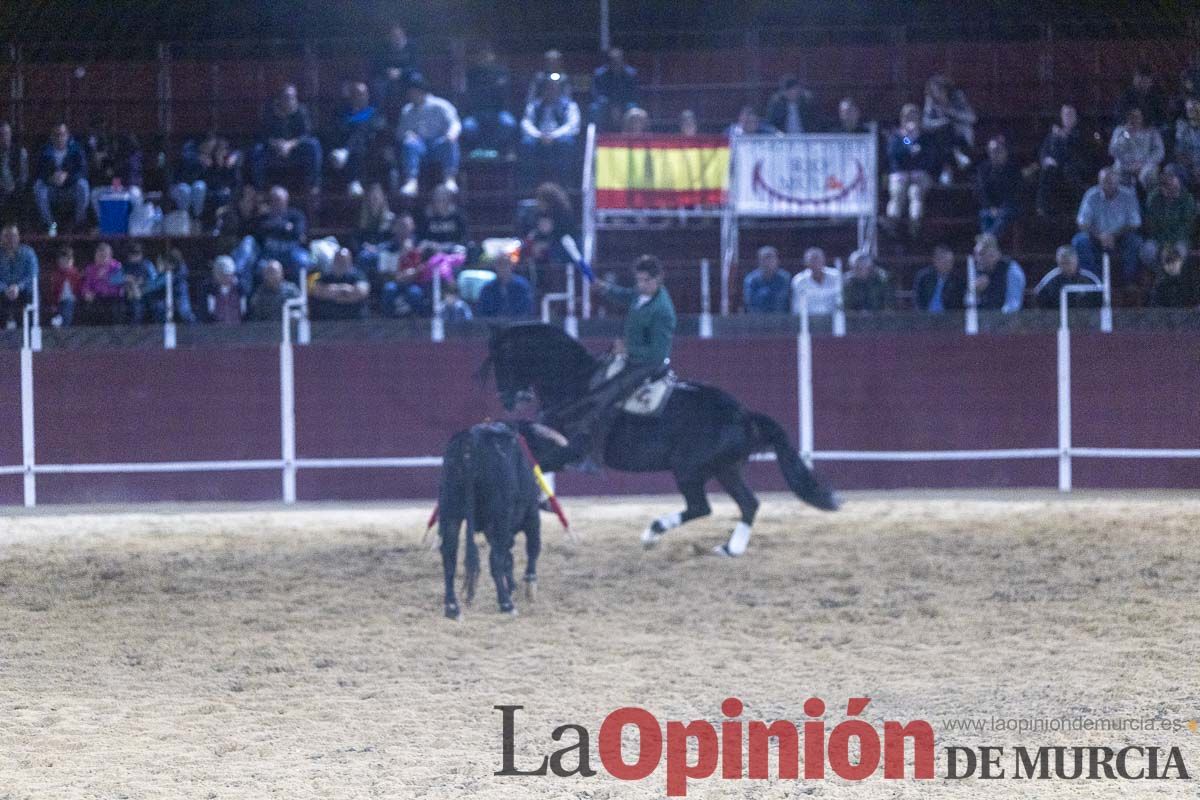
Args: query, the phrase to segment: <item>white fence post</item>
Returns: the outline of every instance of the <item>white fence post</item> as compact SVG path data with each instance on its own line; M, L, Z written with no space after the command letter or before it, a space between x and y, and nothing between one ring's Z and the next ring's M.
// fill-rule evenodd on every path
M20 353L22 428L22 453L24 484L24 506L33 508L36 503L35 450L34 405L34 391L32 366L33 348L32 333L30 321L36 313L35 306L26 306L23 316L23 345Z
M812 353L807 292L801 292L800 331L797 338L797 348L799 395L799 428L800 454L803 461L811 468L813 457L813 441Z
M302 303L299 307L299 316L297 322L296 342L300 345L308 345L311 340L311 329L308 302L308 289L307 268L301 268L299 275L300 284L299 289Z
M174 317L174 270L166 270L165 283L165 309L163 335L163 343L164 349L175 349L177 344L177 332Z
M1105 333L1112 333L1113 321L1111 299L1111 267L1109 255L1106 251L1103 255L1103 267L1102 288L1103 292L1100 322L1101 331Z
M280 346L281 438L282 480L283 503L290 504L296 502L296 448L295 415L294 356L291 332L291 322L294 313L303 313L303 297L284 302L282 318L282 338Z
M700 261L701 283L701 313L699 323L699 334L701 338L713 338L713 321L711 309L710 264L709 259L705 258Z
M1063 300L1064 306L1063 321L1057 332L1057 378L1059 475L1058 486L1060 492L1070 492L1072 487L1071 438L1070 331L1065 320L1065 294Z
M431 322L431 338L433 342L438 343L444 341L445 335L442 295L442 282L440 269L433 269L432 294L433 314Z
M977 276L975 261L973 255L967 255L967 286L965 316L965 334L975 336L978 332L978 298L975 284Z
M840 257L835 260L835 265L838 275L838 289L835 309L832 321L832 332L834 336L843 337L846 335L846 319L844 307L844 284L845 280L843 260Z

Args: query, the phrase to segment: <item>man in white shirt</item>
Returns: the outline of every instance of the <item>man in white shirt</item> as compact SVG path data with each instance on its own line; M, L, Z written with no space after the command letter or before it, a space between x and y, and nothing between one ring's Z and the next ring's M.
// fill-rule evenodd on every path
M565 79L556 73L546 77L541 84L539 98L528 104L521 121L522 143L522 155L525 159L546 169L556 175L567 165L571 163L581 126L581 115L577 103L564 93Z
M807 249L804 255L805 269L799 272L793 277L791 285L792 297L792 313L799 314L806 298L809 313L815 315L832 315L836 309L841 290L841 276L838 270L828 267L825 253L821 248L814 247Z
M409 103L402 109L399 127L405 182L400 192L406 196L415 197L418 190L418 173L423 162L432 161L441 167L445 187L452 192L458 192L456 180L460 157L458 141L461 130L461 123L456 109L449 101L431 94L428 85L422 77L414 75L408 88Z

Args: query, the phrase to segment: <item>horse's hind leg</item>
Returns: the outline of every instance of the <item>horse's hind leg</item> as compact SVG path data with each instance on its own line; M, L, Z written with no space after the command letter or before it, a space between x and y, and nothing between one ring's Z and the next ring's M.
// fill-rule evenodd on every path
M641 539L644 547L653 547L667 531L695 519L709 515L711 510L704 487L706 478L700 478L683 480L677 477L677 484L686 501L686 506L683 511L656 519L643 531Z
M540 518L536 509L530 513L525 525L524 530L526 541L526 553L527 559L524 577L526 598L530 603L536 599L537 577L537 563L540 553L541 546L540 525Z
M744 553L748 545L759 502L742 477L740 464L734 464L722 469L715 476L722 486L739 507L741 518L733 530L727 543L714 549L715 554L726 556L739 556Z

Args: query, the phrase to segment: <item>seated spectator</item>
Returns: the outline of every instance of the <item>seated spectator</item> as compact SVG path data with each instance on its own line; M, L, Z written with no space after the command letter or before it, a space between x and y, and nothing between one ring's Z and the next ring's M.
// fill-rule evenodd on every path
M763 134L772 134L780 132L768 123L760 119L754 107L747 105L740 110L738 118L726 131L729 137L744 135Z
M862 121L861 111L854 98L846 97L839 102L838 110L839 124L833 131L837 133L860 134L871 132L869 126Z
M483 286L475 309L479 317L496 317L514 319L531 316L533 312L533 298L531 286L526 279L519 275L514 274L512 262L504 257L493 260L492 265L496 272L496 278Z
M1192 190L1200 190L1200 98L1192 97L1185 101L1185 116L1176 121L1174 155L1176 163L1183 168L1186 181Z
M135 241L129 245L126 261L123 265L124 287L124 295L126 306L126 319L135 324L141 324L149 318L149 306L145 293L148 288L154 285L157 275L154 265L145 256L141 243Z
M1129 111L1135 108L1141 110L1144 124L1150 127L1160 128L1168 124L1166 97L1155 83L1152 72L1147 65L1140 64L1135 67L1131 86L1125 90L1118 101L1115 113L1118 120L1127 119Z
M990 234L981 234L976 237L974 252L976 267L975 289L978 309L999 310L1003 313L1014 313L1022 308L1026 283L1025 273L1017 262L1002 255L996 238Z
M680 135L690 137L699 135L698 123L695 112L689 109L686 109L680 112L679 129Z
M210 134L199 143L191 140L184 145L180 162L170 189L170 195L177 208L185 210L195 219L211 221L219 216L223 208L231 202L241 183L241 153L231 149L227 139Z
M82 317L86 325L112 325L122 323L124 319L123 306L124 279L122 264L114 258L111 245L102 241L96 248L93 262L85 267L82 285L83 300Z
M172 322L192 324L197 321L191 305L189 289L189 270L180 250L176 248L171 248L158 258L155 279L143 289L143 295L155 322L161 324L167 322L167 310L166 293L169 282L172 291Z
M799 314L807 301L808 312L813 315L832 315L837 308L841 290L841 276L838 270L828 267L825 253L820 247L810 247L804 254L805 269L797 273L791 280L792 304L792 313Z
M259 284L250 299L247 319L254 321L282 321L283 307L288 300L299 298L301 294L298 285L284 279L283 267L278 260L268 260L263 267Z
M975 192L980 207L979 216L981 231L1001 238L1018 215L1022 180L1021 172L1010 159L1006 139L998 134L988 141L988 158L979 164L977 170Z
M1158 129L1144 125L1141 109L1135 106L1127 112L1124 124L1115 128L1110 142L1109 153L1114 158L1114 167L1122 183L1131 186L1138 182L1147 190L1152 188L1157 179L1158 170L1164 158L1165 153L1163 141Z
M439 186L432 192L431 201L424 211L417 233L419 247L446 250L456 247L465 247L469 239L466 217L456 204L454 195L443 186Z
M523 261L538 269L567 265L572 260L562 244L563 236L576 236L576 217L568 195L558 184L548 182L540 185L534 193L535 209L531 218L518 220L525 228L520 254Z
M601 131L613 131L621 129L621 124L626 112L637 105L638 85L637 71L625 62L623 49L614 47L609 50L607 63L596 69L592 80L592 94L591 119Z
M1186 255L1177 248L1168 246L1161 251L1158 273L1150 295L1150 304L1155 307L1168 308L1190 308L1195 306L1197 302L1192 282L1188 280L1185 270Z
M129 191L135 204L141 203L144 165L144 156L139 140L132 134L114 132L107 122L103 120L84 138L84 147L88 162L88 174L93 190L91 194L93 209L98 216L97 202L99 193L111 188Z
M458 290L454 283L449 283L443 289L443 299L442 318L448 323L459 323L469 321L473 319L472 307L458 294Z
M315 193L320 184L322 156L321 145L313 134L313 128L307 108L299 103L296 87L286 83L264 111L261 141L255 145L251 159L252 182L260 190L266 189L268 182L290 185L298 184Z
M369 284L365 276L354 267L352 255L347 248L340 248L334 257L330 269L319 276L309 290L310 304L313 320L338 320L361 319L367 316L367 303L369 292Z
M578 105L564 93L564 82L560 79L548 78L541 83L541 93L536 101L528 104L521 122L522 136L522 157L527 160L533 168L533 174L540 179L548 176L565 184L567 170L574 161L575 149L581 123Z
M517 122L508 107L510 97L511 77L509 70L498 62L494 48L489 44L484 44L478 49L474 65L467 70L466 77L467 116L462 120L462 142L474 158L489 155L505 156L514 153L517 140Z
M947 184L952 182L952 164L963 170L971 164L969 153L974 144L974 128L977 118L963 91L955 87L945 75L934 75L927 81L921 127L930 135L936 172L940 172L940 183Z
M50 293L47 299L51 315L50 322L53 327L69 327L73 325L76 306L83 292L81 275L75 265L73 249L64 244L56 251L55 270L51 276Z
M573 85L561 53L558 49L550 49L543 54L543 66L532 78L528 87L525 99L525 106L538 101L543 95L544 84L550 81L559 82L562 96L568 99L572 99L573 93Z
M216 218L216 234L223 237L235 237L240 240L254 233L254 224L265 211L262 197L251 183L242 184L233 203L218 211Z
M649 117L646 111L638 107L632 107L626 111L621 121L620 129L623 134L641 135L647 132L649 128Z
M12 125L6 121L0 121L0 219L11 219L18 215L25 192L29 184L29 160L27 150L14 140Z
M331 147L328 160L330 167L345 183L348 194L352 197L361 197L365 192L363 180L383 178L387 170L380 153L379 143L387 128L384 116L372 105L367 85L361 81L347 85L345 104L338 112L335 123L328 140Z
M422 77L414 76L410 81L408 92L409 103L402 110L398 134L401 138L403 187L400 192L409 197L415 197L418 190L418 178L421 166L428 163L437 165L440 169L444 186L452 192L458 192L456 179L460 156L458 140L461 132L461 124L456 109L449 101L431 94L428 85Z
M965 281L955 272L953 251L946 245L940 244L933 249L932 266L925 267L917 273L914 283L914 293L915 305L919 310L931 313L940 313L963 309L966 289Z
M1080 205L1076 221L1080 230L1071 241L1078 255L1081 269L1097 274L1101 271L1101 253L1106 252L1112 254L1118 262L1113 278L1114 282L1132 283L1138 276L1141 239L1137 232L1143 221L1134 189L1121 185L1113 167L1100 170L1098 184L1086 192Z
M0 324L10 330L21 324L25 306L31 304L33 288L38 278L39 268L38 259L31 247L21 244L18 226L14 223L7 223L0 232Z
M1074 285L1101 286L1101 279L1089 270L1080 270L1078 256L1071 246L1065 245L1058 248L1056 252L1056 267L1048 272L1034 289L1039 308L1056 310L1060 308L1061 291L1064 286ZM1068 294L1068 307L1099 307L1102 303L1102 295L1098 292Z
M417 73L418 64L414 46L408 36L406 27L399 23L394 23L389 27L387 39L377 47L370 60L371 93L390 120L395 117L386 114L387 109L394 109L405 102L410 78Z
M50 141L40 153L34 175L34 199L41 223L52 234L57 231L57 221L52 209L61 206L69 206L74 227L81 228L86 218L90 189L87 177L87 167L84 152L71 136L67 124L59 124L53 130Z
M306 246L306 219L301 211L290 207L288 191L278 185L270 189L266 211L251 223L252 234L245 237L233 254L239 281L245 291L251 290L257 278L256 268L260 260L269 259L279 260L284 267L287 278L294 281L298 279L302 270L307 270L311 264L311 257Z
M908 104L901 109L900 126L889 138L887 147L889 171L888 179L889 199L886 209L887 218L896 224L907 215L909 222L909 233L915 237L923 215L925 197L932 185L934 175L939 167L932 136L921 128L920 110L914 105Z
M766 122L776 130L783 133L795 134L818 129L813 116L812 93L804 89L797 78L789 75L781 80L779 88L768 103L766 117Z
M395 216L390 238L379 245L365 244L362 248L356 261L356 267L366 276L374 291L379 292L385 284L396 280L398 272L418 265L422 257L416 245L416 226L411 214L404 212Z
M455 280L455 270L463 265L466 257L461 253L446 253L428 249L413 248L402 254L397 254L395 266L388 265L387 274L381 267L380 278L390 273L390 278L386 278L380 293L380 307L386 317L405 317L413 315L429 317L433 311L433 285L436 274L443 286L452 285ZM381 257L381 264L392 259Z
M222 324L239 324L245 316L247 305L243 287L239 282L237 268L232 258L222 255L214 259L210 284L206 292L207 321Z
M757 268L747 275L744 281L743 300L746 313L788 313L791 287L791 274L779 268L779 257L777 249L771 246L762 246L757 252Z
M1183 170L1173 163L1164 169L1157 188L1151 192L1147 199L1143 219L1143 243L1141 251L1141 262L1152 269L1159 263L1161 251L1172 246L1185 253L1189 252L1197 215L1196 203L1193 195L1183 187Z
M380 183L373 183L367 191L365 199L360 210L355 238L360 248L367 245L378 246L391 238L396 216L389 206L386 195Z
M1040 216L1047 216L1065 207L1075 207L1084 189L1085 176L1089 174L1087 153L1078 123L1078 115L1074 106L1066 104L1061 107L1059 122L1053 125L1041 145L1039 151L1039 178L1036 203L1037 211Z
M888 273L874 264L874 259L869 250L863 249L855 252L849 257L850 270L845 282L843 293L844 309L848 311L880 311L894 307L894 298Z

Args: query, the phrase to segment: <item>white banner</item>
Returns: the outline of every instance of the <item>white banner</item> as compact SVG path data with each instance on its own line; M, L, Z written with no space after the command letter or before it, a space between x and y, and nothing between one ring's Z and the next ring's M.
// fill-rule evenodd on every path
M787 136L767 135L742 136L733 138L731 159L733 167L732 203L734 213L741 216L843 218L868 217L877 214L877 137L872 134L800 134Z

